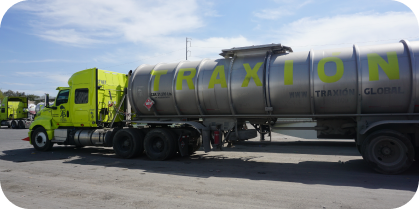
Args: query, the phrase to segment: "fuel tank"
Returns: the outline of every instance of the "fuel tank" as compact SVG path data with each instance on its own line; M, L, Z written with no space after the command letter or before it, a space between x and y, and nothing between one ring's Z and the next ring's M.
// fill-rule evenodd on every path
M130 103L138 116L145 115L194 115L202 117L206 115L295 114L344 114L367 113L406 113L419 112L418 68L419 42L411 42L403 40L398 43L387 44L383 45L359 46L322 50L314 50L302 52L293 52L291 48L278 44L244 47L221 50L223 58L214 60L206 59L199 61L184 61L177 63L161 63L154 65L141 65L132 74L129 80L128 95Z

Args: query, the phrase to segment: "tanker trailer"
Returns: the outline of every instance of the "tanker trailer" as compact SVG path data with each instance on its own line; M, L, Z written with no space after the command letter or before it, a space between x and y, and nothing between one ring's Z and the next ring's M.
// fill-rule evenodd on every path
M214 60L184 61L177 63L161 63L154 65L142 65L125 75L93 68L75 73L69 80L69 87L58 87L59 92L55 104L40 111L30 128L29 139L36 149L42 151L50 150L52 143L81 146L112 146L116 154L123 158L132 158L144 152L153 160L166 160L179 153L183 156L191 154L203 144L205 152L221 148L224 143L255 138L258 131L261 136L271 132L278 118L307 118L316 122L316 127L281 127L299 130L316 129L318 138L345 139L355 139L358 150L375 171L388 174L400 173L409 168L419 150L419 100L418 69L419 43L403 40L398 43L323 50L312 50L308 52L294 52L290 47L274 44L226 49L220 54L223 58ZM253 125L256 129L246 129L247 122Z
M185 124L189 121L202 125L201 129L205 148L208 152L210 140L215 145L211 132L215 131L227 140L238 140L255 135L244 128L245 121L249 121L263 135L271 131L277 118L311 118L317 121L317 126L311 128L317 131L317 138L346 139L355 139L358 149L363 157L376 171L384 173L399 173L409 168L413 161L419 145L419 110L418 71L419 65L416 61L419 54L419 42L410 42L403 40L399 43L371 46L354 46L350 48L329 49L320 51L312 50L308 52L293 52L291 48L279 44L245 47L222 50L223 59L195 61L185 61L178 63L150 65L140 65L129 78L128 93L129 101L136 115L132 120L137 123L156 124L165 124L174 123ZM310 129L310 127L285 127L300 130ZM152 143L144 141L146 152L148 146L153 147ZM218 144L222 143L219 138Z

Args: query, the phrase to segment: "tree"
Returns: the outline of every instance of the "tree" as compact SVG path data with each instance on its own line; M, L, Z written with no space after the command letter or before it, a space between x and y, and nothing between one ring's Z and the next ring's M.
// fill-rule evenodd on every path
M0 104L1 102L5 96L4 95L2 91L0 89Z
M9 90L5 91L1 91L1 88L0 91L0 102L2 101L4 97L9 96L27 96L29 101L35 101L35 99L39 97L39 96L32 94L25 95L25 92L21 92Z
M32 94L28 94L27 96L29 101L35 101L36 98L39 98L39 96Z
M11 90L6 90L8 91L3 92L4 96L25 96L25 92L19 92L17 91L15 92Z

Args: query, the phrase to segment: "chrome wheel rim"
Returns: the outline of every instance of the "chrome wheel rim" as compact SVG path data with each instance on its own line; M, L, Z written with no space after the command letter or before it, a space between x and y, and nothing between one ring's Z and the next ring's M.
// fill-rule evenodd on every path
M39 147L44 147L46 145L47 139L46 134L42 132L38 133L35 137L35 141L34 139L36 145Z

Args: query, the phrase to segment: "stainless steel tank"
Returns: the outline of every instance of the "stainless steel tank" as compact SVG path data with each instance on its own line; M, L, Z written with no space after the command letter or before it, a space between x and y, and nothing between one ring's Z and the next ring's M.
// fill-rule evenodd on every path
M279 114L344 114L367 113L396 113L419 112L418 68L419 42L410 42L403 40L398 43L370 46L354 46L350 48L343 48L323 50L312 50L308 52L292 52L291 48L276 44L250 47L236 48L225 50L221 54L224 58L215 60L205 59L201 61L183 61L179 63L162 63L154 65L141 65L133 73L129 80L128 95L131 106L135 109L137 116L146 115L194 115L202 117L206 115ZM154 103L149 111L145 104L148 98Z

